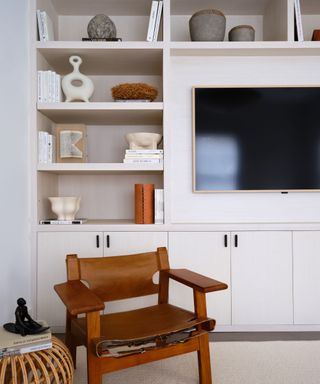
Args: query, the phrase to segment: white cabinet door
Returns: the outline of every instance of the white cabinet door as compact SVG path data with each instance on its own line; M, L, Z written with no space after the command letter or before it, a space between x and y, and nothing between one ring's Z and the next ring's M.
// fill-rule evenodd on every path
M292 236L291 232L266 232L256 232L246 232L232 233L231 269L232 273L231 279L232 283L232 325L240 325L293 324L292 284Z
M65 307L54 290L53 286L58 283L66 282L66 263L65 265L66 254L76 253L81 257L97 257L102 256L103 250L103 240L102 233L90 232L40 232L38 235L38 259L37 282L37 318L46 320L51 327L64 327L65 323Z
M230 275L230 235L226 233L214 232L169 232L170 268L186 268L215 279L224 282L229 286L228 290L209 293L206 295L208 316L216 319L218 325L230 325L231 321L231 298ZM194 306L192 289L186 287L173 281L170 281L170 302L179 306L193 310Z
M294 324L320 324L320 238L320 231L307 231L297 232L293 232L293 260L294 282Z
M167 232L104 232L104 256L114 256L155 251L159 247L167 247ZM109 313L128 310L157 304L158 299L158 295L151 295L149 296L144 296L132 299L110 302L106 303L105 313ZM158 281L155 275L155 282Z

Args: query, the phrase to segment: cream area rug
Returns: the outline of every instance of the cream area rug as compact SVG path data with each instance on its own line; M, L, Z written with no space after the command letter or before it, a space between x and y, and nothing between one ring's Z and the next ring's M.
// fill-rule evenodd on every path
M320 384L320 340L313 340L295 341L260 341L256 342L239 341L210 343L213 380L213 384ZM197 353L190 353L182 356L175 357L104 375L103 384L193 384L198 383ZM86 375L85 347L78 347L78 353L74 384L87 384Z

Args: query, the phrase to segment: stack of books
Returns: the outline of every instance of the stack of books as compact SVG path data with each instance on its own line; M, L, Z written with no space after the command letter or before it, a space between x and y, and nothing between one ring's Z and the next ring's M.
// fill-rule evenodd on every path
M55 136L50 134L47 132L43 131L39 131L38 134L38 163L41 164L53 163L56 162Z
M155 189L153 184L135 184L135 224L164 224L164 189Z
M159 1L152 1L149 22L147 35L147 39L146 40L150 42L155 41L157 41L160 27L160 23L162 14L163 5L163 1Z
M52 348L52 337L50 329L47 330L39 334L29 335L23 336L9 332L2 327L0 327L0 359L7 356L20 355L20 354L34 352L46 349ZM41 322L42 326L46 326L45 322Z
M52 41L54 40L54 34L53 25L52 21L46 11L37 10L36 12L37 16L37 21L38 29L39 39L41 42Z
M157 149L137 150L127 149L125 154L125 158L123 160L124 163L149 163L162 164L163 162L163 149Z
M62 101L61 82L61 75L60 75L53 71L47 70L49 71L41 71L39 70L37 74L38 80L38 94L37 101L40 103L53 103Z

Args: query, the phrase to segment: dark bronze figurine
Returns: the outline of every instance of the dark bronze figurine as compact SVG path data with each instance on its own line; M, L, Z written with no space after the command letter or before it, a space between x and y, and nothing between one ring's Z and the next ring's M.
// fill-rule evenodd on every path
M38 334L50 328L48 327L44 327L31 318L28 312L25 299L19 298L17 301L18 306L15 311L15 323L7 323L3 325L6 330L13 333L19 334L22 336L33 334Z

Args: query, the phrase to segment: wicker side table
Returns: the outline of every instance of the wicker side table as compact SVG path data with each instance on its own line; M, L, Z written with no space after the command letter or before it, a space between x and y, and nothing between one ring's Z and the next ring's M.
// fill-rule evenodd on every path
M35 352L27 353L16 356L6 357L0 360L0 384L72 384L74 369L71 356L66 346L57 338L53 336L52 339L52 348Z

